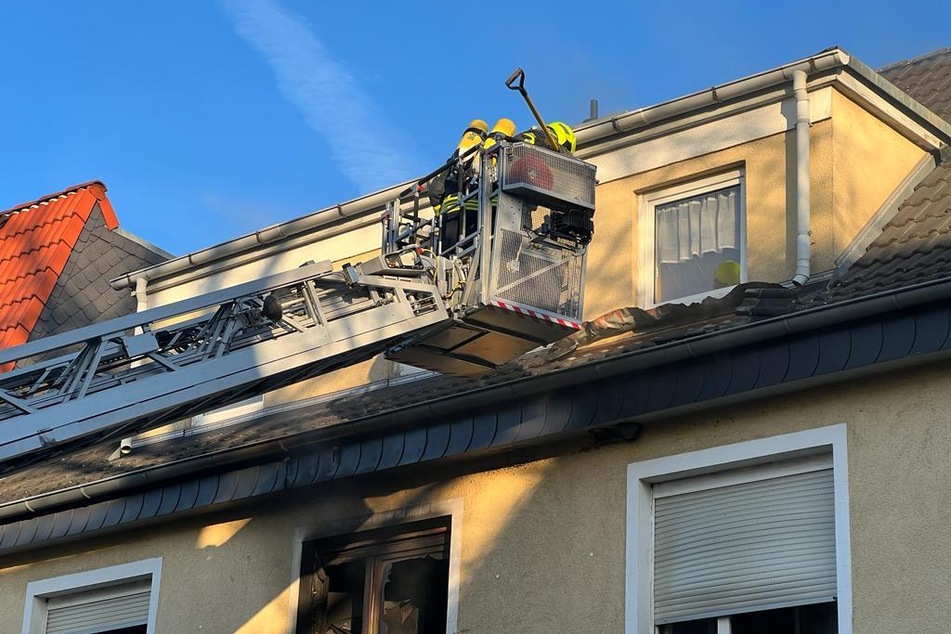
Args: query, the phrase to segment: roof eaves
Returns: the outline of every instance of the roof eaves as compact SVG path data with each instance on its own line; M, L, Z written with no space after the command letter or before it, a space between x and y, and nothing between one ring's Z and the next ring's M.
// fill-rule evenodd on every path
M713 107L752 96L790 83L795 72L800 71L813 75L848 69L879 94L885 97L938 137L944 144L951 143L951 124L924 107L872 69L840 48L833 47L814 55L779 67L655 105L585 122L575 129L579 149L577 155L582 158L606 151L614 147L610 140L672 120L681 119Z
M951 123L937 115L889 81L880 73L853 57L848 61L847 66L897 105L911 114L921 123L932 130L947 145L951 140Z
M928 284L825 311L810 310L774 322L766 331L753 325L718 334L719 343L704 338L679 343L688 352L679 356L668 353L639 355L651 360L599 371L603 363L593 364L593 381L586 384L575 374L569 391L546 379L544 392L506 385L488 409L473 410L470 403L428 404L410 419L389 412L295 437L277 439L241 450L249 461L235 463L216 455L132 473L81 488L18 501L1 507L0 552L9 553L76 536L158 520L173 514L200 511L265 495L396 468L474 455L489 456L587 434L593 443L635 439L640 426L670 415L770 394L783 393L800 386L843 379L915 358L924 362L949 351L951 319L942 299L951 296L951 278L939 284ZM111 511L113 520L87 526L83 513ZM40 521L61 526L61 531L41 534L23 530ZM777 341L765 343L764 334L772 335Z

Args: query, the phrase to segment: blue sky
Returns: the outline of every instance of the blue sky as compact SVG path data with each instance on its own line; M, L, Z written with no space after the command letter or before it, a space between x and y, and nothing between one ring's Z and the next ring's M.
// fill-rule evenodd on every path
M646 106L787 63L837 44L874 68L950 45L951 2L933 0L772 3L763 1L579 2L378 3L271 0L38 1L5 5L0 51L5 69L0 115L5 151L0 180L0 210L91 179L104 181L123 228L179 256L422 174L443 161L470 119L509 116L525 128L533 118L517 94L506 89L503 81L519 65L527 72L526 86L545 117L575 123L587 117L589 99L599 98L601 115Z

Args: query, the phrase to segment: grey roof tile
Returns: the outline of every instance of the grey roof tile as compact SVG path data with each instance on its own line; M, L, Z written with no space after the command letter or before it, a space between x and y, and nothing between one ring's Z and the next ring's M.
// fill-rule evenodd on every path
M911 60L904 60L890 65L878 71L882 76L936 114L951 122L951 48L944 48Z
M831 284L827 292L815 297L815 303L835 302L874 292L893 289L902 286L951 276L951 156L944 156L944 161L927 176L901 205L895 216L883 229L881 234L870 244L865 253L842 277ZM898 62L880 70L883 76L938 115L951 122L951 48L944 48L915 59Z
M31 335L32 340L51 334L84 326L97 321L103 321L134 312L135 300L128 292L115 290L107 283L110 278L127 271L135 270L165 260L163 255L145 250L141 245L106 227L101 210L96 207L81 234L60 277L48 303Z

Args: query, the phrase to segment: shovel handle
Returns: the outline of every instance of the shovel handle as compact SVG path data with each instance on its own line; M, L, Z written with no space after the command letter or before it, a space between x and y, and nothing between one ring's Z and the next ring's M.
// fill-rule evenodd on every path
M525 72L519 66L506 81L506 86L510 89L519 91L526 102L544 134L548 144L552 150L558 152L560 149L551 131L545 123L541 115L536 108L524 87Z
M525 74L522 68L519 67L512 73L506 81L505 84L509 89L521 91L524 95L524 82ZM516 84L516 79L518 83Z

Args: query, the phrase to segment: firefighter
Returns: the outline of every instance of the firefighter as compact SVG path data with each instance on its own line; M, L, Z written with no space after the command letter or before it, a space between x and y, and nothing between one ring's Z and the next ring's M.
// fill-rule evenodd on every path
M543 190L551 189L554 183L554 176L550 168L542 157L536 156L522 156L512 165L509 172L509 177L513 180L521 181ZM563 122L551 122L547 127L562 154L572 155L576 148L576 139L572 128ZM538 128L533 128L518 135L515 139L544 147L549 147L549 142L544 133Z
M510 119L504 117L497 120L493 126L489 131L482 145L482 150L486 150L497 144L500 139L507 138L511 138L515 135L516 129L515 123ZM479 175L481 153L475 157L473 165L473 171ZM494 157L491 164L494 168L496 161Z
M561 152L570 155L574 154L576 147L576 138L572 128L563 122L557 121L547 125ZM516 139L544 147L548 147L548 142L545 134L539 128L533 128L519 134Z
M460 159L471 149L485 142L488 131L488 124L479 118L470 122L454 152L447 162L449 166L433 178L427 185L427 191L435 216L441 219L440 251L446 251L458 241L461 229L460 222L461 218L460 199L469 193L474 186L477 176L473 167L473 155ZM478 202L474 197L465 201L466 210L478 209Z

